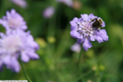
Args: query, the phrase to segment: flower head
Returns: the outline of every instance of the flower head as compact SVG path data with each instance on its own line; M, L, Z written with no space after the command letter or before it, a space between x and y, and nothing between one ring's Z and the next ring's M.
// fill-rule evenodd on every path
M101 27L105 27L105 22L99 17L92 15L94 14L86 15L88 14L83 14L82 13L81 18L79 18L75 17L71 22L70 20L71 27L71 31L70 33L72 37L77 38L77 43L81 44L82 42L83 44L84 51L85 50L87 51L89 47L90 49L92 46L90 41L94 41L96 40L100 43L106 41L108 41L108 37L106 31L104 29L100 29Z
M28 62L31 59L37 59L40 57L34 52L39 48L37 43L33 40L33 38L30 34L30 32L24 32L20 30L15 30L17 31L11 31L10 33L10 31L5 34L1 33L1 37L2 37L0 40L0 51L1 49L0 54L0 67L1 69L3 65L7 65L5 66L9 69L11 69L16 72L19 72L20 68L20 66L18 62L19 55L20 56L22 61L24 62Z
M2 18L4 19L0 19L0 24L1 24L8 30L16 30L17 29L26 30L27 28L26 22L24 21L22 16L19 14L13 9L12 8L11 12L7 11L6 14L7 15Z
M25 0L9 0L11 1L17 5L23 8L26 8L27 6L27 4Z
M54 7L50 7L46 8L43 12L43 16L46 18L49 18L53 15L55 10Z

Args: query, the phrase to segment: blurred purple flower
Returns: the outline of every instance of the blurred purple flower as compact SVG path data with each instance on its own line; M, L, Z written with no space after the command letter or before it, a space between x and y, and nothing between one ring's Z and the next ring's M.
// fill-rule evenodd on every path
M71 50L78 53L80 52L81 48L80 44L76 43L75 44L71 46Z
M96 20L101 19L100 17L94 16L93 14L87 15L88 14L83 14L82 13L81 18L79 18L75 17L71 22L70 20L71 27L71 31L70 33L72 37L77 38L77 43L79 43L79 44L83 43L83 47L85 51L86 50L87 52L88 48L91 48L92 46L90 41L94 41L97 40L99 44L100 43L106 41L108 41L108 37L106 31L106 30L98 28L100 27L95 27L93 26L95 22L98 23L100 22ZM105 25L104 21L100 21L101 23L101 27L105 27Z
M1 33L0 46L0 67L1 69L3 65L6 65L7 68L12 70L16 72L19 72L20 70L20 66L18 60L19 56L20 56L22 61L24 62L28 62L31 59L38 59L39 57L35 52L39 47L38 45L33 39L32 35L30 35L30 32L24 32L20 30L15 30L17 31L11 31L10 33L10 31L5 34Z
M51 7L46 8L43 12L43 16L46 18L50 18L54 13L55 10L54 7L51 6Z
M17 5L23 8L26 8L27 6L27 4L25 0L9 0L11 1Z
M1 24L8 30L14 30L18 29L25 30L27 29L27 27L26 23L21 15L17 13L13 8L10 13L9 11L6 12L6 16L3 17L3 19L0 19L0 24Z
M61 2L67 5L68 6L72 7L73 5L73 1L71 0L56 0L57 2Z

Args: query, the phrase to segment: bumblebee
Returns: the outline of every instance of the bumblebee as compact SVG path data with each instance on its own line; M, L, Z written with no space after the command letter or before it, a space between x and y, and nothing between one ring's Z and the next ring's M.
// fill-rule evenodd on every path
M98 28L102 27L103 20L100 18L96 18L91 20L95 22L92 24L92 27L97 27Z

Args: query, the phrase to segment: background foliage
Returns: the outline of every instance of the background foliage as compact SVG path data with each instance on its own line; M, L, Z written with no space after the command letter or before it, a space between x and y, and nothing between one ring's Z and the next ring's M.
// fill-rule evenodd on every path
M35 39L39 44L41 48L36 52L39 54L40 58L39 60L31 61L27 63L24 63L25 68L29 76L33 82L123 82L123 22L122 24L123 16L123 0L80 0L81 6L81 8L77 10L62 3L56 3L55 0L26 0L28 5L29 6L25 9L18 6L8 0L0 0L0 19L4 16L6 11L9 10L14 9L23 16L28 26L28 30L30 30ZM75 17L80 17L80 14L84 14L85 13L89 14L92 13L100 17L105 21L106 25L105 29L106 29L109 37L109 41L107 42L100 43L100 44L96 42L92 42L93 47L87 51L82 50L83 59L82 57L81 59L81 63L82 71L79 71L77 66L78 58L79 53L74 52L70 50L70 48L76 41L75 39L70 36L70 26L69 22ZM11 79L21 80L26 79L24 76L22 69L19 73L15 73L5 68L1 73L0 71L0 79L3 80L8 80L6 79L13 80ZM42 14L43 10L49 6L53 6L55 7L55 11L54 15L50 18L49 19L45 19ZM0 31L3 32L6 30L0 24Z

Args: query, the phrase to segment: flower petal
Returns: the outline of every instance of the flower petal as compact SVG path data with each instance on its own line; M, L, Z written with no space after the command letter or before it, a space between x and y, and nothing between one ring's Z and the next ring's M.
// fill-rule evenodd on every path
M96 36L95 38L98 42L99 43L103 42L103 40L100 36Z
M1 60L0 62L0 71L4 70L3 69L3 64Z
M83 44L83 48L85 51L89 50L87 49L92 47L92 46L89 40L87 39L86 38Z
M76 31L78 30L72 30L70 33L73 38L82 38L82 36Z
M89 19L89 16L86 14L82 14L81 16L84 21L85 19L85 21Z
M24 25L20 27L23 29L21 30L26 30L28 28L26 27L28 26Z
M7 66L10 66L11 59L10 55L7 55L2 58L3 63ZM5 54L4 53L4 55L5 55Z
M94 14L89 14L89 18L92 20L93 19L98 17L93 15Z
M37 43L36 43L31 35L29 35L27 41L28 45L33 48L38 49L39 47Z
M8 19L12 18L11 17L11 16L8 10L6 13Z
M32 59L39 59L39 56L34 52L26 52L28 56Z
M17 12L13 9L11 9L11 14L15 14Z
M77 27L78 18L76 17L71 21L70 22L71 26L71 30L76 30L78 26Z
M24 62L28 62L29 60L29 59L28 55L24 52L22 52L21 55L21 60Z
M1 19L0 20L0 24L6 29L10 28L9 27L6 21Z
M18 61L17 58L13 57L11 59L11 69L16 72L19 72L20 70L20 66Z
M91 41L95 41L95 37L94 36L90 36L89 38Z
M106 41L108 41L108 37L105 29L100 30L98 33L96 30L95 35L95 39L100 43Z
M84 39L77 39L77 43L79 44L83 43Z

